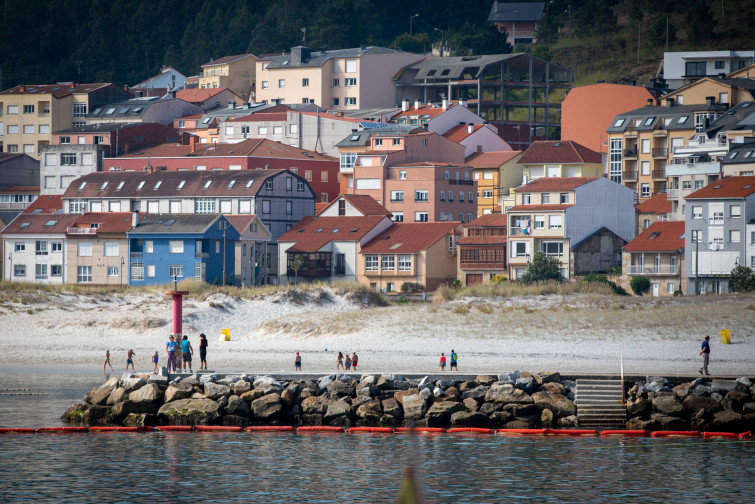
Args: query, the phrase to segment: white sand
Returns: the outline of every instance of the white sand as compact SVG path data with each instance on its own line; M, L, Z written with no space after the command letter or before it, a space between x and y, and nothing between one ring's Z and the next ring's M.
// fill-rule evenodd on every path
M184 303L183 329L195 348L194 369L198 369L198 334L203 331L209 339L208 364L216 372L277 373L293 371L294 352L301 352L305 373L334 373L336 352L359 352L360 372L437 373L440 352L458 352L460 371L465 374L492 373L514 370L552 370L570 374L598 373L618 374L622 355L626 374L695 375L700 366L699 347L703 334L712 334L711 372L718 375L755 376L755 296L684 297L663 300L582 295L565 297L543 296L491 300L467 299L441 304L422 303L384 308L365 308L332 294L327 301L297 304L276 293L262 300L244 300L217 294L202 302L189 298ZM124 371L127 349L134 348L137 371L152 370L151 357L158 350L162 366L166 360L165 344L171 328L171 298L157 291L150 294L79 296L67 294L40 294L30 303L11 302L0 305L0 368L43 368L100 369L107 348L116 371ZM731 328L733 345L721 345L718 330ZM218 342L222 328L230 328L231 342Z

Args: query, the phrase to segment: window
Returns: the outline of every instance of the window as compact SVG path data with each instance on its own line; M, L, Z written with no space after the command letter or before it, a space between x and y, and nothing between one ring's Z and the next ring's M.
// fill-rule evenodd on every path
M544 229L545 227L545 216L543 215L536 215L534 218L534 228L537 229Z
M741 238L741 234L740 230L730 230L729 233L729 242L732 243L740 243Z
M77 283L92 283L92 266L77 266Z
M357 71L357 60L355 59L347 59L345 62L345 73L356 73Z
M340 85L340 79L336 78L334 78L333 81L333 87L339 87Z
M685 62L685 76L690 77L700 77L706 75L706 62L703 61L699 62Z
M378 256L376 255L366 255L365 258L365 271L377 271L378 269Z
M428 198L429 194L427 190L415 190L415 202L424 202L428 201Z
M23 242L15 242L15 249L14 247L15 252L21 252L25 251L25 243Z
M262 81L262 89L268 89L269 87L269 82L267 81Z
M445 192L446 191L442 190L440 192L440 200L441 202L445 202Z
M344 81L345 86L348 87L353 87L357 85L357 79L355 78L346 78Z
M527 242L514 242L511 251L511 257L527 257L528 255L527 251L528 247L527 246Z
M271 212L271 204L270 200L263 200L262 203L262 213L265 214L270 214Z
M392 142L393 146L400 146L401 142L400 138L395 138L391 140L393 141Z
M92 242L78 242L77 253L78 257L92 257Z
M195 213L200 214L204 214L215 213L215 198L196 198L195 201Z
M560 229L562 226L562 216L560 215L552 215L550 216L549 217L549 229Z
M18 105L8 105L7 108L7 113L12 115L13 114L17 114L19 113L19 109Z
M23 125L23 133L26 134L34 134L34 125Z
M76 165L77 163L77 155L74 153L65 153L60 155L60 164L63 165Z
M548 256L559 257L563 256L563 242L543 242L541 246L542 247L541 251Z
M412 267L411 255L398 255L398 271L410 271Z
M644 183L642 184L641 185L641 197L649 197L650 195L650 187L649 183Z
M292 201L288 200L286 202L286 215L292 215Z
M132 262L131 265L131 273L130 271L131 280L136 281L144 281L144 262Z
M381 269L385 271L393 271L395 268L395 260L394 256L390 255L382 255L381 258Z
M692 181L686 180L684 181L682 181L682 189L691 190L692 188Z
M278 87L281 88L285 88L285 79L279 79L278 82Z
M468 192L468 197L467 201L470 203L473 203L473 192L469 191L471 192Z
M400 170L399 173L399 178L400 180L404 180L407 178L406 175L406 171L404 170Z
M52 242L51 245L51 252L61 252L62 250L62 242Z
M459 200L462 204L465 200L465 196L464 191L459 191Z
M24 144L23 147L23 152L27 154L31 154L34 153L34 145L32 144Z
M48 264L38 263L35 266L35 280L44 280L48 279Z
M328 172L323 170L322 172L321 170L321 182L328 182Z
M302 78L302 87L308 87L309 85L309 79L307 78Z
M702 206L692 206L692 218L695 219L702 219Z
M35 106L33 105L23 105L23 113L26 114L30 114L34 113L35 109Z
M119 274L119 267L117 266L108 266L107 272L107 276L110 277L117 277Z
M19 130L19 129L18 125L8 125L7 128L7 133L10 134L18 134Z
M650 162L648 161L642 161L641 164L641 175L650 175Z
M348 106L350 105L354 106L357 104L356 97L346 97L344 100L344 104Z
M74 103L73 106L72 116L75 118L82 118L86 116L87 112L87 104L85 103Z
M58 276L62 276L62 265L51 265L50 270L50 275L54 277Z
M266 180L265 183L265 189L268 190L272 190L273 188L273 184L272 180Z
M172 241L169 241L169 252L173 254L180 253L184 253L184 242L181 240L176 240Z
M304 190L304 181L300 180L297 180L297 191L299 192L303 192Z
M333 106L339 106L340 102L339 98L333 98Z
M729 97L728 92L720 92L719 95L719 103L722 104L728 104L729 100Z
M560 193L560 204L568 204L569 202L569 194L567 193Z
M740 218L741 216L741 209L740 205L731 205L730 208L730 218Z
M522 197L522 204L525 205L529 205L531 200L531 195L529 194L523 194Z
M704 185L704 181L702 180L696 180L695 183L695 189L701 189Z
M489 199L493 198L493 190L483 190L482 198L485 199Z
M415 216L414 218L415 222L428 222L428 213L426 212L415 212Z
M14 265L14 276L26 276L26 266L24 265Z
M673 295L673 294L675 291L675 284L672 282L667 282L667 294L669 294Z
M147 277L153 278L154 276L155 278L155 270L156 272L155 265L153 264L149 264L147 265L146 266L146 271Z
M467 216L467 222L471 222L473 219L473 215L472 213L468 213Z
M305 170L305 178L306 180L311 182L312 180L312 170Z
M392 189L391 194L391 201L394 202L403 202L404 200L404 191L393 191ZM442 190L441 194L444 194ZM443 200L442 198L441 201Z
M541 204L549 204L550 202L550 194L548 193L542 193L541 196Z
M172 279L174 277L183 278L184 274L184 270L183 265L169 265L169 275Z
M723 70L725 67L725 62L722 60L717 60L714 62L714 66L716 70Z

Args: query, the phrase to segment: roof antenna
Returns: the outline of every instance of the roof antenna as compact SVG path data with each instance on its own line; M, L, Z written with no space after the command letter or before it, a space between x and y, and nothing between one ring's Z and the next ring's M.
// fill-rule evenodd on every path
M302 46L305 46L306 44L306 27L302 27L301 30L302 34Z

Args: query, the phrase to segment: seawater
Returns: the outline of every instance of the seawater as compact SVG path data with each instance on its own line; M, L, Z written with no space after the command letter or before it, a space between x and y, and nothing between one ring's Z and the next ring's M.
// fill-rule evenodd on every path
M320 434L224 433L152 433L120 433L0 435L0 502L113 503L255 502L266 503L303 502L319 503L396 502L405 470L410 464L417 472L417 483L428 503L569 502L751 502L755 443L744 441L690 439L640 439L480 436L446 434L434 436ZM21 396L0 396L0 426L60 425L55 420L70 402L80 401L85 391L102 382L102 376L41 371L36 373L0 373L0 389L20 380L51 392L53 383L57 391L30 401ZM54 414L40 413L39 400L55 406Z

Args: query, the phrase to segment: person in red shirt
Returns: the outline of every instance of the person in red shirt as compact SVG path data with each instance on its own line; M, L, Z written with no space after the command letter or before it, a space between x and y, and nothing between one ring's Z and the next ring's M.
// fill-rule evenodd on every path
M444 353L442 353L440 359L440 367L442 371L445 371L446 362L446 358Z

